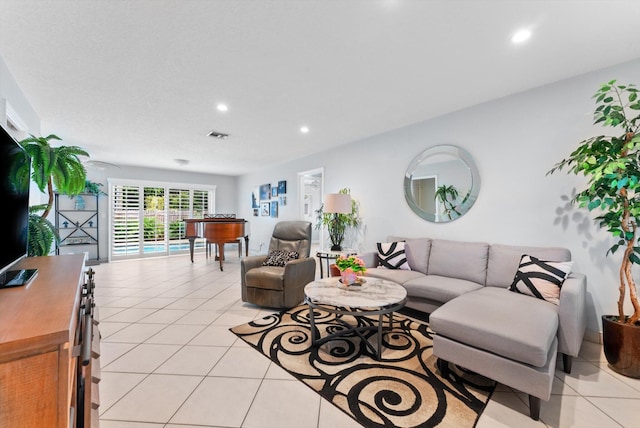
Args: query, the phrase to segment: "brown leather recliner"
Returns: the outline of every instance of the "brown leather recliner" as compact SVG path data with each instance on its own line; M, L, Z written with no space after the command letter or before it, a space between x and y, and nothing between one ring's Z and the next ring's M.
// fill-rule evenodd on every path
M242 301L251 303L264 307L286 309L294 307L302 303L304 299L304 286L315 280L316 264L315 258L310 257L310 252L312 229L312 223L304 221L280 221L274 228L269 246L269 253L275 250L297 251L299 255L298 259L290 261L283 267L277 266L263 266L263 262L267 259L268 255L252 256L241 259L241 285Z

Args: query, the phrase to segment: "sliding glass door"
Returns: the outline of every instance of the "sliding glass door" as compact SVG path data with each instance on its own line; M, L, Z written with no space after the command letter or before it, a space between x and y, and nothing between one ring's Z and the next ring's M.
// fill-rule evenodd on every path
M185 237L185 218L203 218L205 214L213 213L215 205L215 186L204 186L169 183L157 183L118 179L109 181L110 209L110 245L109 252L110 260L146 257L185 253L189 250L188 241ZM198 248L204 248L203 242L196 242Z

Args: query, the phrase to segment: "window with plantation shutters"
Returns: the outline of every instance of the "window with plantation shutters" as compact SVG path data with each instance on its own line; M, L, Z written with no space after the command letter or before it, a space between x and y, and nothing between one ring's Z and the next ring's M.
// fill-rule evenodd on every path
M166 252L168 242L166 239L166 211L165 188L146 186L143 188L144 198L143 230L144 244L143 250L152 253L159 253Z
M164 255L189 252L188 241L185 237L185 218L202 218L207 214L214 213L215 186L169 183L157 183L133 180L111 179L109 183L110 205L110 259L122 259ZM203 242L196 242L196 248L204 246Z
M209 209L209 193L205 191L199 190L194 190L193 197L193 217L196 218L204 217L204 215L209 213L213 211Z
M111 237L110 241L111 245L110 254L116 254L122 256L127 256L131 254L139 254L142 241L140 238L140 215L141 207L140 188L136 186L122 186L118 185L113 187L109 193L113 195L111 199L111 207L110 211L111 217L110 225Z

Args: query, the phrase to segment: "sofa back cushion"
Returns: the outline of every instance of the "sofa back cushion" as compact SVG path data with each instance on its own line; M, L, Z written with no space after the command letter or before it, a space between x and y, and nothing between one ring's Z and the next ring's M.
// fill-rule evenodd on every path
M428 275L437 275L467 280L484 285L487 272L487 264L489 248L489 244L481 242L467 242L434 239L432 242L428 266Z
M405 241L405 252L408 264L411 270L420 272L424 274L427 274L428 263L430 255L431 246L432 240L429 238L405 238L397 236L387 236L387 242L392 242Z
M486 285L490 286L507 288L513 283L515 275L518 269L522 255L526 254L543 260L552 261L565 262L571 260L571 254L569 250L565 248L555 247L544 247L514 246L498 244L491 244L489 251L489 256L487 272Z

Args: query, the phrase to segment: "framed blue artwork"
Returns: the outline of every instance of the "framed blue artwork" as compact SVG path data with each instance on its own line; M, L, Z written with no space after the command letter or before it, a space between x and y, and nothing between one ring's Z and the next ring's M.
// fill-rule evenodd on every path
M254 209L260 208L259 207L259 198L260 192L259 188L256 188L252 193L251 197L252 199L252 203L251 207Z
M286 180L284 180L278 182L278 195L286 194L287 193L286 186Z
M262 184L264 185L260 185L259 189L260 195L260 201L266 201L270 200L271 196L271 184Z

